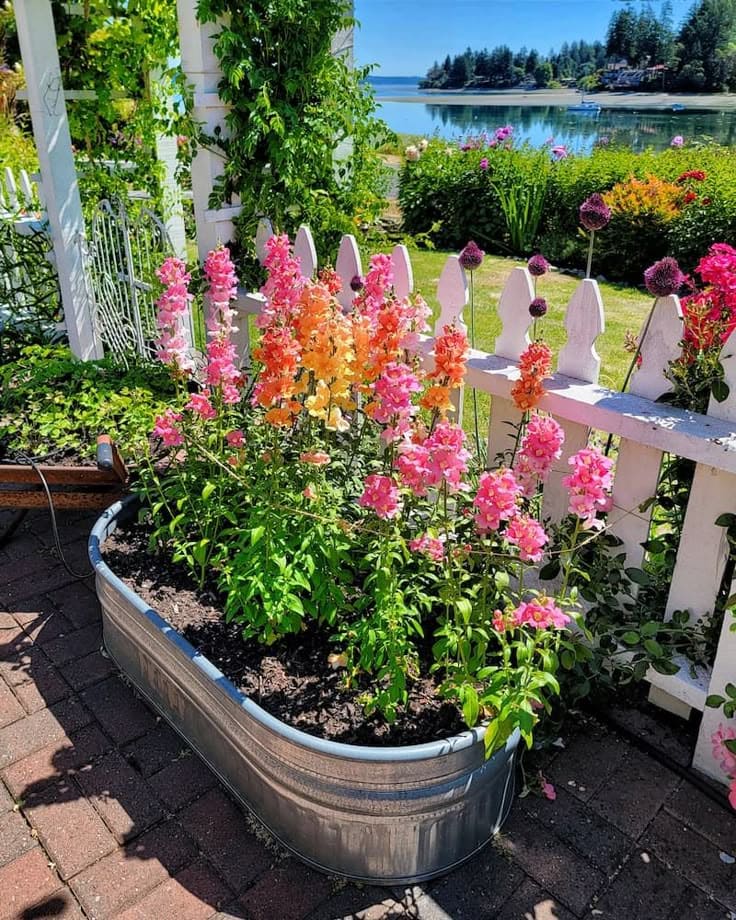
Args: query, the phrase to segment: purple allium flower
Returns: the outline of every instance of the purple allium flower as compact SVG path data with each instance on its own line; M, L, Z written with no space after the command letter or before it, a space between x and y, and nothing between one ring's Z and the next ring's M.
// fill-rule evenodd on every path
M680 147L684 146L684 139L682 135L677 135L672 138L671 143L671 147Z
M584 228L592 232L604 229L608 224L611 218L611 210L605 203L601 195L595 192L585 200L580 207L579 211L580 221Z
M608 136L604 135L599 138L597 142L598 146L608 146L610 143L610 139Z
M531 275L535 277L540 277L545 274L550 268L550 264L541 253L539 253L534 255L528 260L527 267Z
M479 168L483 171L487 170L489 166L489 162L488 158L485 157L481 159L479 164Z
M532 300L532 301L529 307L529 312L532 317L537 318L541 318L547 313L548 307L547 301L543 298L539 297Z
M650 294L655 297L665 297L677 293L685 281L685 277L681 271L677 261L671 257L666 257L652 264L644 273L644 279L645 285Z
M484 256L484 252L479 248L475 242L471 240L466 245L461 251L459 255L459 260L461 265L465 270L472 271L478 268L482 263Z
M555 160L561 160L566 158L570 155L565 145L556 145L551 148L551 154Z
M350 282L350 287L352 291L357 292L363 289L364 285L364 279L359 275L354 275Z

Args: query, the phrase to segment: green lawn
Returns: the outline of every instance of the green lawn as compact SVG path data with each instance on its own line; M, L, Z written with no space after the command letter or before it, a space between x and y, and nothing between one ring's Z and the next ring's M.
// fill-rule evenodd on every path
M631 354L623 349L626 330L638 334L651 303L649 296L639 290L621 285L600 283L605 313L605 331L596 342L601 359L600 383L612 389L620 388L631 360ZM487 255L474 277L477 348L492 352L501 327L496 308L505 282L514 267L525 264L522 260ZM537 332L552 348L556 354L565 342L566 332L563 324L566 306L579 282L578 278L552 271L538 280L538 295L547 299L549 311L543 320L538 321ZM410 254L414 273L415 288L425 297L436 315L439 306L436 297L437 284L448 253L411 250ZM490 409L490 396L477 392L477 402L480 440L484 442L488 429ZM474 422L472 397L468 394L464 400L463 425L467 433L472 436ZM469 308L464 319L469 324Z
M624 350L623 345L627 329L637 334L651 305L649 295L639 290L621 285L600 283L605 313L605 331L597 340L597 348L602 360L600 383L612 389L620 388L632 356ZM500 333L500 323L496 310L501 292L511 269L524 263L518 260L487 255L482 265L475 273L476 344L479 348L492 352L495 338ZM538 323L538 332L557 353L565 341L564 316L567 305L580 279L552 271L538 280L538 294L548 301L549 311L546 317ZM410 254L414 272L415 285L435 311L438 307L436 296L437 284L448 253L411 250ZM469 323L469 309L465 318Z

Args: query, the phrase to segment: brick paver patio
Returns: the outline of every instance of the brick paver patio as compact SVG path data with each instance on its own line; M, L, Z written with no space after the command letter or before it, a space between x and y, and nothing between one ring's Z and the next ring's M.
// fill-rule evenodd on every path
M447 878L404 890L360 887L316 873L281 851L258 825L239 810L203 764L139 698L102 653L99 614L92 581L80 582L70 577L53 554L46 515L32 514L0 555L0 920L88 918L138 920L228 920L280 920L399 917L438 920L614 918L618 920L722 920L736 916L736 819L683 778L593 721L580 721L545 769L559 792L554 803L532 796L518 800L498 842ZM86 567L86 537L95 515L65 515L60 520L69 560L77 568Z

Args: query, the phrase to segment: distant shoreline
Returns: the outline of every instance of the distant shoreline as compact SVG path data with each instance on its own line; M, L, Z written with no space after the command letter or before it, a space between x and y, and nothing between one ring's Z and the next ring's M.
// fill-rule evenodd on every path
M425 90L421 95L378 97L377 102L392 102L448 105L497 106L557 106L564 107L578 102L582 96L578 90L537 90L525 91L511 90L467 91ZM671 110L673 105L683 106L688 110L713 110L736 109L736 94L685 94L630 92L599 92L585 94L586 101L595 102L605 109L632 109Z

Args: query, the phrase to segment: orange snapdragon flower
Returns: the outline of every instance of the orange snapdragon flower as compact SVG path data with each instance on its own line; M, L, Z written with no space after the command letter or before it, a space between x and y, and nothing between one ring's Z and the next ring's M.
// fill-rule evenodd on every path
M542 342L532 342L521 355L519 361L520 378L514 384L511 390L511 397L517 407L523 411L527 411L538 404L545 392L543 380L551 376L552 368L552 355L550 347Z

